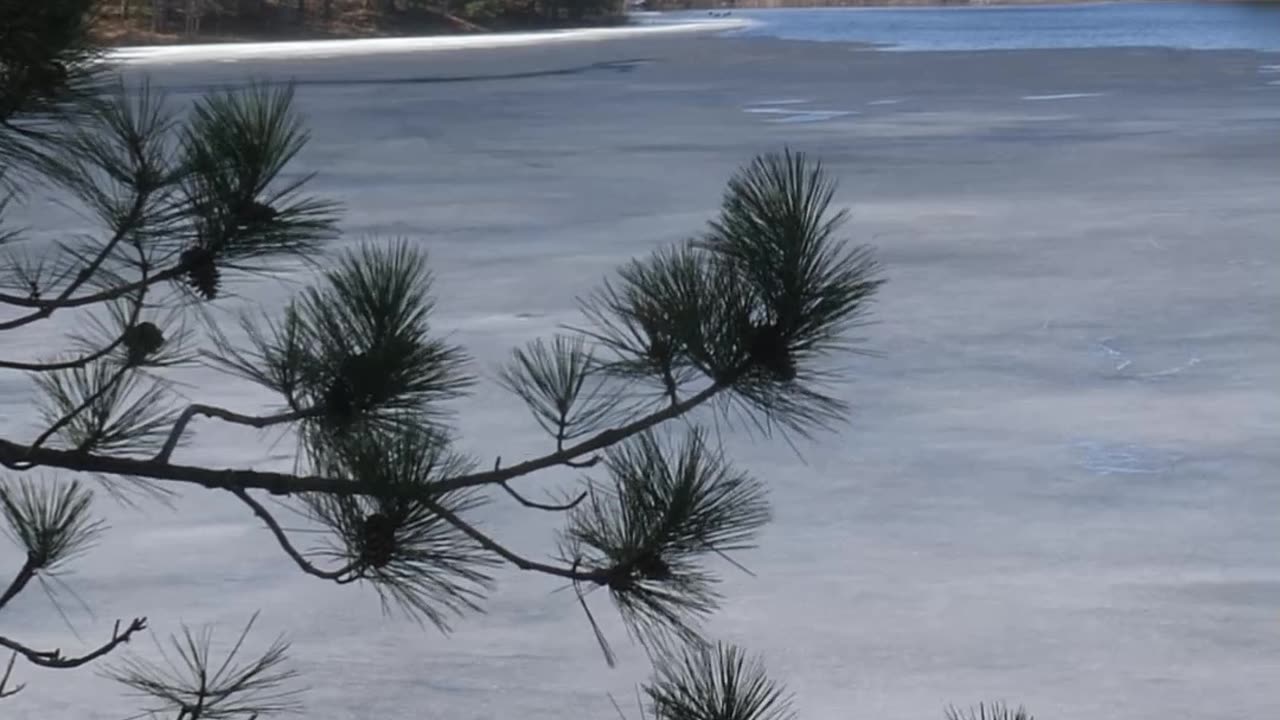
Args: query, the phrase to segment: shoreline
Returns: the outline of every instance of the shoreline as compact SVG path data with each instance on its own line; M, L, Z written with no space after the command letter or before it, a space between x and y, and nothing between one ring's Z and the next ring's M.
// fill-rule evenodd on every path
M725 18L707 20L554 30L408 36L238 42L202 42L155 45L116 46L106 52L108 61L125 64L198 62L207 61L233 62L248 59L287 58L291 59L324 58L470 49L480 49L548 45L570 42L593 42L649 36L732 30L750 26L751 21Z
M735 10L808 9L971 9L1114 4L1120 2L1154 2L1158 0L788 0L676 0L668 5L659 0L656 6L576 25L530 23L526 25L513 24L488 28L472 25L450 29L445 24L425 33L420 26L407 27L403 32L361 29L222 35L215 33L187 36L151 32L104 22L98 33L101 44L111 50L219 45L243 46L265 44L370 41L392 41L423 38L484 38L540 34L550 37L558 33L580 33L610 30L624 32L666 25L659 23L634 22L636 17L658 17L704 10L730 12ZM1277 4L1280 0L1199 0L1212 3ZM670 25L684 25L686 21L672 21Z
M752 27L762 21L744 15L732 16L733 9L757 12L788 9L837 10L917 10L939 9L972 10L1003 8L1040 8L1155 3L1159 0L831 0L826 4L809 3L793 5L784 0L736 0L762 4L713 10L700 17L689 16L709 8L630 12L618 23L598 24L567 28L545 28L423 34L367 34L240 39L197 37L172 42L106 45L107 60L127 64L155 62L233 62L250 59L291 58L322 58L477 49L492 49L549 45L572 42L597 42L662 35L724 32ZM1193 0L1207 4L1275 5L1279 0Z

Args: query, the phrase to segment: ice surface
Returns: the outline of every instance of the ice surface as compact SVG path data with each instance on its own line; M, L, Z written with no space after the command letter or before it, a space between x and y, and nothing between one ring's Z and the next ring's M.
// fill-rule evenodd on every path
M470 349L485 376L512 346L575 318L574 300L623 260L696 231L714 210L727 174L758 151L789 145L820 154L843 183L838 201L852 210L848 236L877 246L889 280L864 343L882 355L851 361L853 418L838 434L800 443L804 464L783 444L728 434L733 457L771 483L777 515L759 550L740 556L757 578L724 567L727 602L711 631L763 653L809 720L940 718L943 706L999 697L1026 703L1045 719L1166 720L1278 716L1280 665L1280 224L1275 147L1280 111L1256 69L1280 58L1252 53L1068 52L851 54L848 48L689 36L433 53L145 66L176 102L252 75L294 79L315 136L298 170L318 170L316 189L347 204L349 238L410 236L428 248L439 277L439 328ZM615 718L606 691L627 707L646 665L632 648L616 671L604 668L580 610L556 582L506 572L485 616L461 619L450 637L381 615L371 591L329 586L296 572L250 515L224 495L189 489L171 511L150 502L137 512L105 503L113 529L66 582L96 610L91 618L63 596L85 643L102 638L114 618L146 613L159 634L186 623L216 622L229 634L260 607L264 643L276 629L292 636L312 720ZM120 718L138 706L96 676L20 668L28 690L0 706L4 718ZM488 382L460 409L467 446L486 457L523 458L547 447L514 400ZM201 420L183 461L288 468L287 442ZM5 610L2 626L33 643L83 648L37 591ZM496 503L481 519L505 541L546 550L556 521ZM778 126L741 111L766 99L805 98L817 107L864 107L860 116ZM192 371L191 397L250 411L265 404L256 390ZM0 374L3 431L22 432L30 413L26 380ZM1037 116L1021 98L1050 86L1107 95ZM17 221L69 234L86 223L40 203ZM293 289L272 281L239 287L247 302L275 309ZM602 597L596 612L622 649L627 646ZM21 336L23 352L47 351L55 337ZM2 545L0 567L17 566L16 553ZM870 106L868 99L900 97L910 103ZM624 73L617 62L648 60Z
M465 35L275 42L261 42L121 47L108 52L108 59L121 64L136 64L196 62L235 62L276 58L288 59L378 55L466 49L486 49L529 46L542 46L565 42L604 41L649 35L738 29L748 25L745 20L688 18L677 22L652 22L622 27L575 29L512 33L486 33Z

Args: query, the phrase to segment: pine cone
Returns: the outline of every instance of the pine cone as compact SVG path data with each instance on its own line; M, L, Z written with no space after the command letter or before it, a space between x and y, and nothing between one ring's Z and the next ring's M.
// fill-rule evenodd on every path
M748 349L749 356L753 364L767 371L776 379L784 382L795 379L796 375L795 363L790 350L780 329L775 324L769 324L756 329Z
M216 265L213 252L207 248L195 247L184 251L180 257L180 262L186 273L188 284L200 295L207 300L212 300L216 298L220 287L220 272Z
M634 589L637 583L645 580L661 582L670 579L672 575L670 567L660 556L657 552L650 551L641 555L632 562L616 566L609 572L604 582L611 590L625 592Z
M397 525L386 515L380 512L371 514L364 518L360 530L360 551L359 560L363 563L374 568L382 568L389 564L394 554L396 542L395 534Z
M373 401L370 390L370 385L375 379L371 377L367 353L355 353L343 359L325 392L324 403L326 413L330 420L340 423L349 422L358 412L367 408Z
M326 390L324 398L324 408L325 414L328 419L337 423L342 424L350 420L354 410L353 391L346 379L342 377L337 377L332 380Z
M165 341L162 331L152 322L142 322L127 329L123 336L122 342L128 354L128 360L131 365L137 364L160 349Z
M251 200L242 205L236 214L236 227L241 230L256 228L271 222L278 216L278 211L268 205Z

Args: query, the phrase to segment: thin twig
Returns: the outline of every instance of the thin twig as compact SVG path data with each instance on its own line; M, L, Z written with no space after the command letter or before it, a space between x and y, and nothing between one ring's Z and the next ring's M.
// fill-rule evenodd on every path
M503 482L499 485L510 495L522 505L530 508L553 512L563 512L571 510L581 503L589 495L585 490L569 503L558 504L551 504L541 503L525 498L512 488L508 482Z
M115 300L129 294L181 276L186 270L179 265L155 274L144 280L138 280L104 290L74 298L43 300L35 300L25 297L0 293L0 304L38 309L51 315L54 310L82 307ZM38 313L24 317L31 318Z
M126 335L122 334L119 338L101 349L88 354L70 360L42 363L28 363L13 361L0 360L0 369L30 372L53 372L73 369L85 366L107 356L124 342Z
M522 570L528 570L581 582L602 582L610 575L610 569L600 569L585 571L533 561L516 554L462 519L430 498L421 500L430 510L474 540L484 548L496 554Z
M562 512L571 510L583 501L587 495L585 491L572 501L566 504L546 504L530 500L517 492L509 483L504 481L500 484L503 489L523 506L535 509L554 512ZM593 465L598 462L598 458L594 458L588 463L578 463L571 466L575 467ZM494 467L495 472L501 468L501 455L495 460Z
M147 624L146 618L135 618L123 632L120 631L120 621L116 621L111 640L94 650L82 656L72 657L63 656L60 649L45 651L36 650L0 635L0 645L24 656L29 662L45 668L64 669L79 667L108 654L121 644L129 642L133 634L146 628Z
M0 598L0 608L2 608L22 591L29 582L35 575L37 567L36 559L33 554L28 553L26 560Z
M582 456L602 450L666 421L680 416L709 400L728 387L728 382L715 382L697 394L645 417L623 426L602 431L588 439L556 452L501 469L447 478L432 484L435 490L442 493L467 488L499 483L551 467L564 464Z
M10 689L8 686L18 654L16 651L11 655L7 664L5 672L2 678L0 678L0 699L11 697L21 691L25 688L25 684L19 684Z
M319 412L314 410L304 411L292 411L264 416L254 416L242 414L214 406L202 404L193 404L184 410L176 421L164 445L152 461L159 463L168 463L187 426L194 417L198 415L220 419L231 423L249 426L260 429L282 423L291 422L311 416Z
M337 581L353 571L355 567L354 563L335 571L326 571L318 568L305 559L289 540L286 534L279 524L266 508L255 500L244 489L234 489L230 491L251 508L255 515L261 519L272 532L283 549L304 572L322 579Z
M33 372L50 372L73 369L85 366L107 356L126 341L129 333L139 322L145 302L149 277L144 267L143 276L138 289L138 298L133 304L130 315L125 324L125 328L115 340L99 350L71 360L41 363L28 363L0 360L0 368L4 369ZM119 297L128 293L122 293Z
M0 331L14 329L46 318L52 315L55 310L72 306L71 296L94 275L122 240L135 229L147 202L150 192L140 192L135 194L134 201L127 215L123 218L112 237L89 264L78 272L74 280L53 300L43 305L39 310L24 316L0 323ZM128 291L122 291L113 296L120 297ZM144 276L142 287L146 287ZM79 304L90 304L83 302Z

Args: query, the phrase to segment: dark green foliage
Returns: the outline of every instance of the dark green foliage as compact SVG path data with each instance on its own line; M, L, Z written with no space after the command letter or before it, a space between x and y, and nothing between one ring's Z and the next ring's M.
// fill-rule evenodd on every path
M643 688L654 720L790 720L795 717L791 707L791 696L767 676L760 658L748 657L744 651L734 646L719 644L714 646L698 644L685 647L680 652L669 652L655 662L656 674Z
M139 247L147 251L170 240L171 234L182 233L181 223L190 221L179 208L175 191L183 171L172 149L172 134L179 125L162 96L146 84L132 89L117 81L109 93L86 107L82 120L70 129L56 151L41 166L45 176L72 193L74 197L91 210L113 236L124 241L115 259L127 267L137 267Z
M736 396L748 407L768 419L797 430L828 424L846 414L845 404L821 391L820 386L834 377L818 363L840 354L859 351L847 333L864 321L867 307L882 283L878 265L866 246L846 247L835 235L848 216L845 211L829 211L837 184L826 175L820 163L810 162L804 154L788 152L760 156L731 179L719 216L698 244L723 261L752 297L752 326L745 341L753 367L734 388Z
M607 386L603 373L583 338L557 335L549 345L540 339L514 352L512 361L500 374L501 382L524 401L541 427L561 444L598 430L617 416L622 399L615 388Z
M100 70L94 67L100 52L90 42L89 31L94 0L4 0L0 5L0 169L35 159L46 149L41 145L55 138L62 125L84 109L84 101L95 92Z
M91 515L92 492L75 481L68 482L24 478L15 480L7 479L0 485L0 502L7 525L6 533L25 550L34 570L56 572L63 564L84 552L96 541L104 528L103 522Z
M184 625L181 638L171 635L168 643L173 656L157 643L164 665L134 656L106 670L105 676L122 684L149 702L148 713L158 717L176 717L182 720L249 720L301 710L296 698L300 690L287 687L298 675L286 666L289 644L279 637L262 653L247 660L240 659L247 637L257 618L256 613L220 662L213 658L213 633L207 627L196 633Z
M586 502L572 513L562 542L564 557L579 566L609 569L604 581L631 634L651 647L670 637L697 641L696 623L717 606L716 578L700 564L710 554L720 554L750 548L756 531L769 520L764 485L729 465L720 453L708 445L702 431L692 430L678 447L666 448L653 434L645 433L608 450L604 463L613 483L609 489L593 488Z
M750 318L749 299L740 292L733 278L707 254L688 245L656 252L647 259L631 261L619 271L619 283L608 283L581 304L584 312L595 327L584 332L612 352L613 360L604 364L605 370L622 378L652 382L669 398L701 374L728 384L741 374L746 358L740 337Z
M48 426L58 428L57 434L68 447L81 451L112 455L122 455L159 449L175 419L164 384L147 378L127 366L117 367L105 362L98 362L88 366L41 374L34 379L43 391L40 410Z
M349 566L353 577L373 583L388 609L393 603L414 619L425 619L447 631L449 615L479 610L478 603L492 582L485 570L499 562L433 510L436 505L454 514L466 513L482 505L482 496L469 492L431 494L429 501L370 496L344 497L313 495L305 497L306 513L333 532L334 540L321 554ZM313 453L316 472L353 481L374 491L413 488L429 490L434 481L470 470L471 462L451 450L446 436L424 428L407 428L395 434L356 433Z
M443 403L461 396L474 380L465 372L468 362L461 349L430 336L431 278L423 254L400 242L389 249L366 245L341 257L319 285L306 290L300 299L287 307L281 320L246 324L253 350L241 350L223 339L214 360L223 367L280 393L291 408L310 410L306 439L317 443L363 429L384 430L398 426L433 423L448 414Z
M302 391L309 407L324 408L322 423L329 430L343 431L362 418L383 426L405 422L429 422L446 414L441 403L460 397L473 381L466 373L467 359L460 348L430 337L429 315L434 303L429 294L432 282L425 255L400 242L388 250L365 245L359 251L345 255L334 269L325 273L326 285L305 290L297 308L304 325L305 348L312 354L301 362Z
M1035 720L1021 705L1015 710L1000 702L995 702L988 704L982 703L965 711L960 710L954 707L949 707L946 712L946 720Z
M593 327L585 332L610 351L615 358L604 366L615 375L657 383L674 403L680 389L700 375L728 389L727 401L744 411L765 431L777 427L802 433L829 426L847 413L846 404L825 389L838 377L829 363L834 356L860 351L846 333L864 320L868 305L881 284L876 263L865 247L845 247L835 234L846 214L829 212L836 184L802 155L787 153L762 156L735 176L724 199L721 214L702 238L685 246L661 251L623 267L618 283L609 283L582 303Z
M267 256L285 253L301 256L313 252L334 234L335 205L302 195L300 191L312 176L289 178L284 174L287 166L305 146L308 136L293 106L293 89L253 86L248 89L209 95L198 101L189 124L181 131L181 154L184 171L183 192L198 222L189 244L182 248L189 281L197 292L208 299L217 294L217 268L262 269L254 263Z

